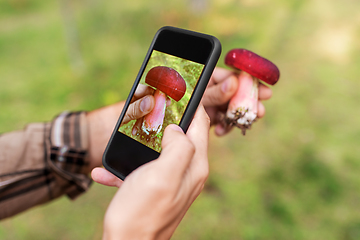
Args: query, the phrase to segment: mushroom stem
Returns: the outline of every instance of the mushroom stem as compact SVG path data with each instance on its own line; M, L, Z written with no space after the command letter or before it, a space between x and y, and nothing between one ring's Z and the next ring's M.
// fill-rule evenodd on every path
M142 130L148 135L155 132L156 134L159 133L162 127L165 113L166 103L166 98L167 98L166 94L160 91L161 90L156 90L154 94L155 101L155 105L152 111L145 116L144 116L142 124Z
M225 125L230 126L236 126L242 130L243 135L245 135L246 129L250 129L252 123L257 119L258 92L259 80L255 77L243 71L241 71L238 77L239 85L237 91L230 101L229 104L225 119Z

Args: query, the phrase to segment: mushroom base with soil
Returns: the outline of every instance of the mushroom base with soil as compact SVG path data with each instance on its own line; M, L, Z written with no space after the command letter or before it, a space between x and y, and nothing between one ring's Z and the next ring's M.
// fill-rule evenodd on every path
M238 76L239 84L237 91L234 96L229 103L228 108L226 115L222 117L222 121L223 127L228 128L235 126L242 130L242 134L245 135L247 129L251 128L252 123L256 121L257 115L258 91L259 81L258 79L243 71L241 71Z

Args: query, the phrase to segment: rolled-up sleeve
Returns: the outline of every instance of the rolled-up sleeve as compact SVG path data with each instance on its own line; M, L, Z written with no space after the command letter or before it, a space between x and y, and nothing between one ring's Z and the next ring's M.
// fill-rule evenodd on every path
M80 194L86 191L90 186L92 182L88 175L88 163L86 159L88 144L86 116L86 112L64 112L55 118L52 122L46 123L33 123L28 125L24 130L7 133L0 135L0 219L6 218L14 215L32 207L49 201L65 194L72 199L76 198Z

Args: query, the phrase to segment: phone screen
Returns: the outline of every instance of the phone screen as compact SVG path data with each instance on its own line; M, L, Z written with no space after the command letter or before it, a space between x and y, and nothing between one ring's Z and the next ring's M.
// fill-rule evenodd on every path
M150 113L140 119L132 120L126 123L122 123L118 129L118 131L154 150L160 153L161 149L161 142L165 128L170 124L179 124L193 92L203 71L205 65L186 59L175 56L155 50L153 50L135 92L144 91L144 88L149 88L155 98L155 107Z

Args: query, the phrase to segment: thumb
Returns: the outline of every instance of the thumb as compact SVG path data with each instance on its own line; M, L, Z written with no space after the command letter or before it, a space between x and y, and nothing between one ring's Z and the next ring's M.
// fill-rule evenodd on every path
M146 96L130 104L127 110L123 120L122 124L124 124L132 120L135 120L140 118L151 112L154 107L155 103L155 100L153 96L149 95Z
M162 173L167 174L174 178L179 177L181 178L188 167L194 155L195 151L195 146L185 134L181 128L174 124L170 124L165 130L164 135L162 141L162 149L161 154L157 161L161 165L163 169Z
M103 185L114 187L118 187L119 188L121 186L123 181L118 178L114 175L105 169L103 168L97 167L92 170L91 175L92 179L96 182Z

